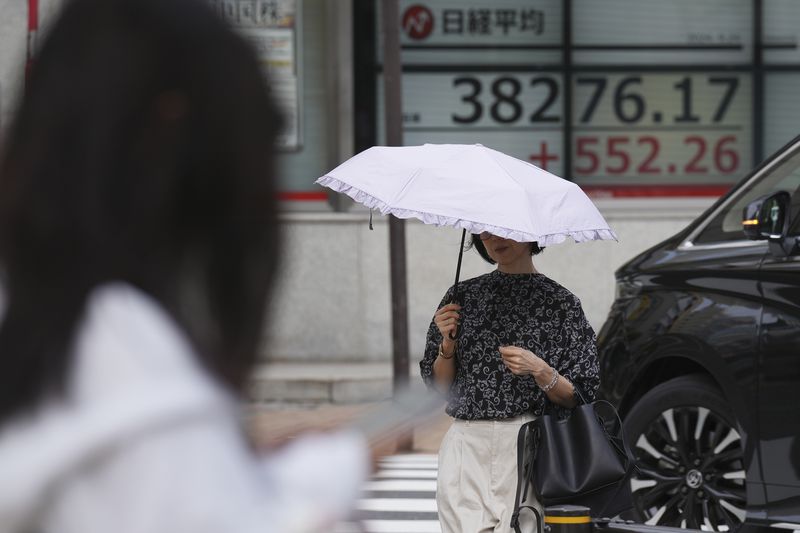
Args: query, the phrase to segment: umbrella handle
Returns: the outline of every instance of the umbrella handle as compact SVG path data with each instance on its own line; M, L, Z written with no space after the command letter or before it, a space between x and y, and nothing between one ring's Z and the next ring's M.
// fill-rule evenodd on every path
M449 303L456 303L460 305L462 304L461 297L457 284L454 287L453 295ZM456 341L460 338L462 330L461 325L457 325L454 331L448 333L448 336L451 340Z
M462 328L458 325L456 325L455 331L448 333L448 336L451 340L456 341L459 339L462 331ZM453 298L450 303L456 303L461 304L460 299L457 294Z

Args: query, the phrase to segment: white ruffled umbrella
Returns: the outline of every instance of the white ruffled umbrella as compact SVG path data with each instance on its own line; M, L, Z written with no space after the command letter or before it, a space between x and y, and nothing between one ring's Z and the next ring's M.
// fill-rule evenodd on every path
M420 146L389 147L375 146L357 154L320 178L315 182L346 195L369 208L401 218L416 218L428 224L463 228L461 254L466 232L478 234L484 231L519 242L537 242L541 248L560 243L570 237L576 242L604 239L617 240L616 236L592 202L578 186L533 165L482 145L440 144L427 144ZM457 290L461 259L459 255L454 292Z

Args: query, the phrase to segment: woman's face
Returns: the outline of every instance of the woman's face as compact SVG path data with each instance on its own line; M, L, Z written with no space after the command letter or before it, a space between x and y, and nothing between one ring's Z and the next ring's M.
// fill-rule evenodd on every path
M522 243L496 236L486 232L481 232L480 238L484 245L489 256L500 266L508 266L519 263L529 263L531 260L531 243Z

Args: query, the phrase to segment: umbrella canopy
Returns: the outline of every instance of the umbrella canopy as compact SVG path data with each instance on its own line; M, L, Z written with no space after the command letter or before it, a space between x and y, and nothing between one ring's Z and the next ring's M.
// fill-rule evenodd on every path
M533 165L481 145L427 144L421 146L390 147L376 146L359 153L318 179L316 183L347 195L363 205L400 218L416 218L428 224L459 227L471 233L486 232L520 242L536 242L542 247L563 242L568 236L577 242L617 238L592 202L578 186Z

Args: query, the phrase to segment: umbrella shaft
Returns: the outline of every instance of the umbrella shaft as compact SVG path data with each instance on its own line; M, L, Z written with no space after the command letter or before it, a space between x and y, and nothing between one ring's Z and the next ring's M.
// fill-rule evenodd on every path
M456 272L451 302L455 302L461 305L461 300L458 285L463 254L466 233L466 229L462 229L462 233ZM461 332L460 328L457 326L455 332L451 332L449 336L451 340L457 340Z
M458 287L459 280L463 254L466 233L466 229L462 229L461 243L459 249L459 253L453 291L453 296L456 301L460 302Z

